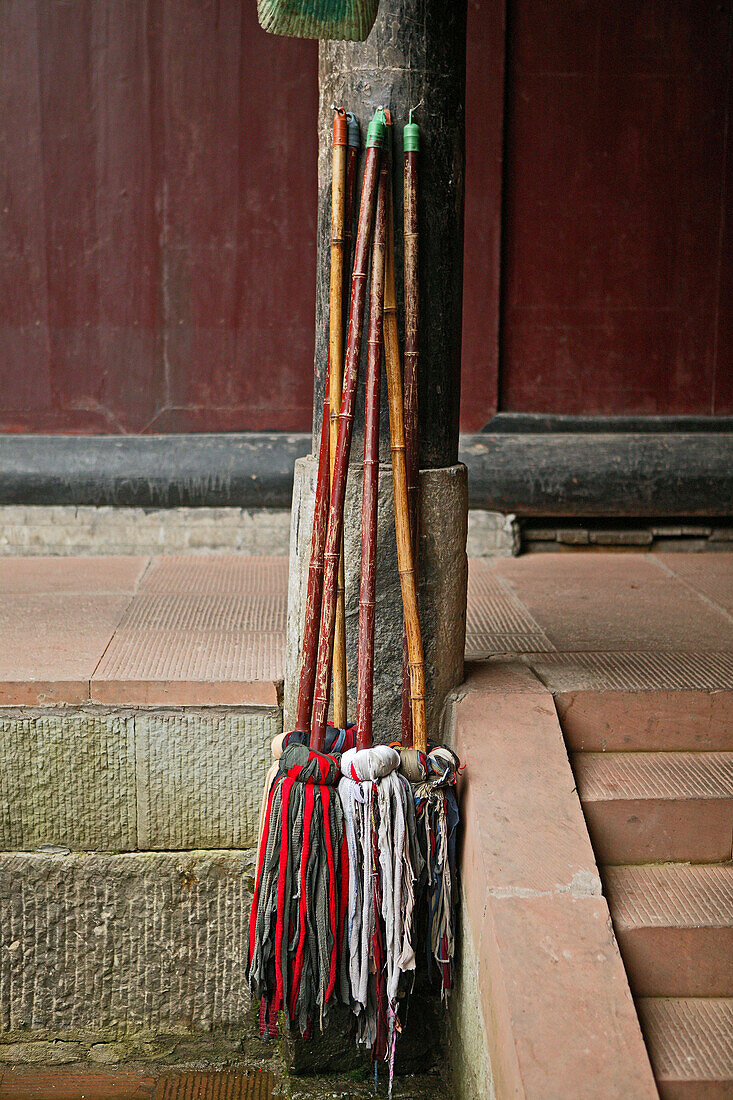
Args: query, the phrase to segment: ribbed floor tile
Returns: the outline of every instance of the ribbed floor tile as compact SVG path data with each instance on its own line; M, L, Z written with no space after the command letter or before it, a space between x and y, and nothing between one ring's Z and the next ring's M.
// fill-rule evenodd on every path
M626 867L607 867L604 878L612 903L612 910L617 927L633 927L643 925L662 927L703 926L729 927L733 922L733 866L702 866L671 864L654 866Z
M159 1078L153 1100L271 1100L275 1095L280 1096L274 1077L265 1071L256 1071L246 1074L228 1071L222 1072L172 1074Z
M647 863L653 861L717 862L730 859L733 834L733 753L695 752L638 753L580 753L573 756L573 768L597 859L602 863Z
M509 633L499 634L482 632L480 633L467 633L465 655L467 660L475 660L508 653L532 653L551 648L550 643L540 635L534 634Z
M219 555L173 555L154 558L138 587L139 592L179 593L188 594L268 594L285 595L287 590L287 576L288 562L286 557L255 557L223 554Z
M704 652L658 651L645 651L539 654L531 662L532 666L551 691L562 691L582 689L637 691L668 689L675 690L717 690L733 688L733 651Z
M733 865L705 865L664 864L641 866L607 867L603 875L605 891L630 982L636 995L663 996L733 996Z
M134 597L120 622L118 630L133 629L203 631L230 631L269 632L286 631L286 594L203 595L202 594L147 594Z
M641 1023L661 1095L664 1099L675 1098L728 1097L733 1094L733 1000L728 998L640 998L637 1003Z
M635 752L631 753L582 753L573 757L581 800L594 799L624 798L628 800L684 798L696 799L733 797L733 753L707 752L703 753L685 752L650 753Z
M145 681L176 680L213 682L227 681L280 680L284 674L284 638L282 633L237 634L217 630L199 631L140 629L128 629L115 634L93 678L93 683L102 680L126 681L137 680Z
M0 1100L155 1100L155 1076L123 1070L116 1071L85 1071L31 1067L0 1070Z

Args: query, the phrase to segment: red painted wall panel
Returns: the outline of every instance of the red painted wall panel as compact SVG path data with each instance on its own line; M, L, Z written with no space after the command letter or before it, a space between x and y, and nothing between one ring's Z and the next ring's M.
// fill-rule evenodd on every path
M256 4L230 0L7 0L0 7L0 423L2 430L77 432L303 429L310 423L315 273L317 45L266 36L256 24Z
M559 413L713 413L723 411L714 397L714 375L732 367L715 327L731 310L731 298L721 298L722 237L725 227L724 153L727 133L731 43L730 5L700 4L693 0L636 0L609 5L605 0L512 0L509 21L503 241L504 247L500 407L508 410Z
M316 212L316 45L267 36L257 27L254 0L6 0L0 6L0 430L79 432L307 430L310 423ZM580 413L733 413L733 260L730 139L731 5L677 0L469 0L466 216L462 427L477 430L498 410Z

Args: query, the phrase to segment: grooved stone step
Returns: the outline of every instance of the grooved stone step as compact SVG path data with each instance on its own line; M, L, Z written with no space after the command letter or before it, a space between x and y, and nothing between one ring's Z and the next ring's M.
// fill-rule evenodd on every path
M654 752L610 753L584 753L574 754L573 766L580 796L598 862L611 864L660 861L716 862L730 859L733 839L733 753Z
M722 1100L733 1097L733 998L640 998L636 1003L662 1100Z
M632 990L636 996L702 996L733 997L733 865L703 865L666 864L660 865L607 867L602 875L614 925Z
M0 1042L23 1044L36 1039L66 1040L84 1045L108 1039L194 1036L244 1026L250 1001L243 973L255 850L105 855L0 854Z
M699 689L677 690L613 690L599 686L592 690L561 691L555 692L555 703L568 747L572 751L733 751L733 690L705 690Z
M0 847L6 850L27 850L49 845L92 851L248 847L256 842L262 786L271 761L270 741L283 728L278 707L168 710L109 711L98 707L0 711Z

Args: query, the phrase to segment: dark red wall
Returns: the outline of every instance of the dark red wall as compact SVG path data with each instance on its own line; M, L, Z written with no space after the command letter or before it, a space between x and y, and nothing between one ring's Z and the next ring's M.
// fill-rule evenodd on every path
M307 428L312 396L316 183L317 45L265 36L257 25L255 0L5 0L0 6L0 269L1 427L52 432L117 432Z
M511 4L507 53L503 295L500 394L502 408L567 413L731 413L731 299L722 284L724 250L730 257L731 220L725 221L726 187L726 149L730 104L731 25L730 4L684 0L518 0Z
M257 28L254 0L5 0L0 6L0 429L67 432L309 429L311 396L316 208L316 44L268 37ZM463 428L480 429L496 410L571 413L732 413L733 409L730 89L731 4L672 0L469 0Z

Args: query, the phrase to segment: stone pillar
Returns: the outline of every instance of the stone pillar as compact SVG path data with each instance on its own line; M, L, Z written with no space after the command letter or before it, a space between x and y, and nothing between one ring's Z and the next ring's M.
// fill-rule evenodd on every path
M340 105L358 116L363 135L377 105L391 108L394 121L394 180L398 309L402 317L402 130L411 106L421 129L419 195L420 271L420 364L419 397L421 486L420 607L426 660L429 733L438 738L445 696L462 680L465 629L467 484L465 467L457 463L461 336L464 164L465 44L466 0L382 0L376 24L365 43L325 42L319 46L319 211L313 454L317 455L326 368L328 332L332 104ZM375 741L399 739L401 723L401 669L402 605L396 559L386 389L383 379L375 661ZM304 595L309 552L316 459L311 456L296 463L291 532L285 722L290 728L295 714ZM350 703L355 717L356 652L364 398L362 370L351 455L345 524L347 621Z

